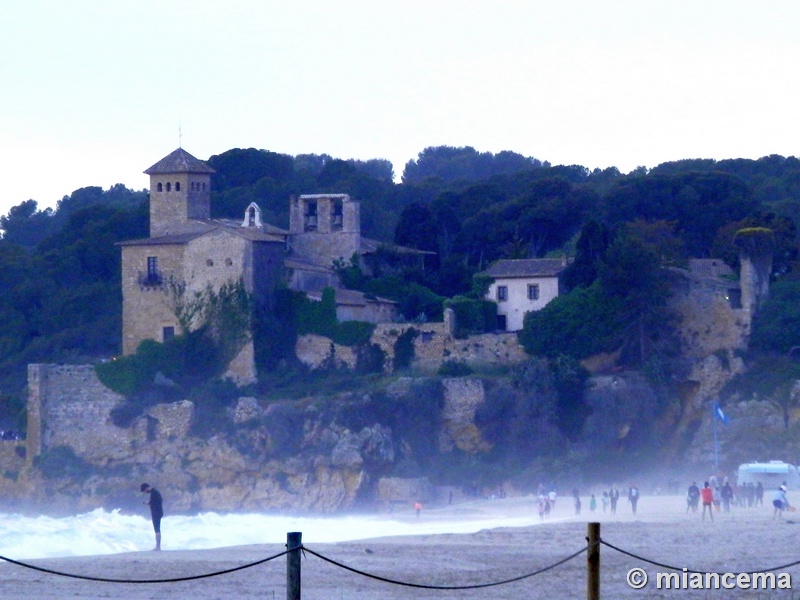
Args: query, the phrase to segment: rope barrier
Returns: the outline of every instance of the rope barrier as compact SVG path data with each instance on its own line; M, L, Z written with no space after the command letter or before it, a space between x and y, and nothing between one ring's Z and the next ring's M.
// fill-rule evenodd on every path
M625 550L614 545L602 539L601 538L600 543L620 553L653 565L667 569L678 571L686 571L687 573L712 574L716 574L721 576L725 574L712 571L707 571L690 569L683 567L679 567L649 559ZM745 571L738 573L733 573L733 575L738 575L742 573L748 574L763 573L781 570L795 566L800 565L800 560L798 560L787 564L758 570Z
M68 573L37 566L8 558L0 555L0 559L9 563L29 569L53 575L89 581L112 583L143 584L168 583L174 583L201 579L223 575L250 568L260 565L285 555L291 550L286 550L270 557L251 563L228 569L197 575L173 578L155 579L121 579L98 577Z
M588 545L552 564L532 572L499 581L467 585L438 585L417 583L397 580L364 571L347 565L330 558L303 545L291 550L287 550L254 562L227 569L196 575L180 577L152 579L121 579L83 575L50 569L19 561L0 555L0 560L25 568L47 574L89 581L111 583L139 584L175 583L202 579L224 575L254 567L284 556L293 551L299 550L304 553L308 553L330 564L356 574L389 584L421 589L442 590L462 590L486 588L513 583L541 574L564 564L591 549L593 544ZM596 544L603 545L624 555L658 567L675 571L684 571L690 573L723 575L723 573L685 568L654 560L624 549L601 538ZM789 563L768 568L740 572L733 575L761 573L777 571L800 565L800 559Z
M401 581L388 578L373 574L351 567L327 557L304 546L303 550L333 565L359 575L387 583L414 588L441 590L461 590L485 588L507 584L526 579L545 572L561 565L573 559L588 550L590 546L587 546L551 565L530 573L505 580L487 583L459 586L450 586L421 584Z

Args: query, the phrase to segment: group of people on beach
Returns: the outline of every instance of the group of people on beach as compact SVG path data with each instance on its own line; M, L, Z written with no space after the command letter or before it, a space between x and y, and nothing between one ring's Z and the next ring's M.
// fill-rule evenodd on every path
M703 484L702 488L698 487L697 482L693 481L688 488L686 499L687 506L686 512L697 513L700 504L702 503L702 520L705 520L707 513L710 520L714 521L714 511L730 512L731 506L753 507L758 506L763 506L764 486L760 481L754 484L750 482L735 487L726 477L720 487L718 478L712 475ZM782 517L784 510L794 510L787 499L787 482L785 481L773 491L773 519Z
M541 520L547 518L555 505L557 495L553 487L546 493L544 485L540 484L538 489L536 502L539 515ZM608 490L604 490L600 497L600 504L603 513L616 514L621 492L614 483ZM636 514L640 494L638 486L632 484L627 490L626 495L633 514ZM578 489L572 489L572 499L575 515L580 516L583 505L580 494ZM591 493L589 499L589 512L594 513L598 507L598 500L595 493Z

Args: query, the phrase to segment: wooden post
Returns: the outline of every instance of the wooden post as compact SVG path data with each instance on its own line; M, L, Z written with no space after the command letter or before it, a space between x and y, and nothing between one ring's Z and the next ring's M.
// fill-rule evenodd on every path
M587 600L600 600L600 522L589 522L587 540L589 546L587 554Z
M289 532L287 535L287 549L291 551L287 555L287 586L287 600L301 600L301 560L302 532Z

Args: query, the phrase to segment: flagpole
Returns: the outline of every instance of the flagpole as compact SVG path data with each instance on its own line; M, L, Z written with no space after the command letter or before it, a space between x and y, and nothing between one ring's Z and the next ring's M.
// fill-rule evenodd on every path
M718 471L718 447L717 424L717 416L716 409L714 405L712 405L712 418L713 424L714 446L714 467L715 475Z

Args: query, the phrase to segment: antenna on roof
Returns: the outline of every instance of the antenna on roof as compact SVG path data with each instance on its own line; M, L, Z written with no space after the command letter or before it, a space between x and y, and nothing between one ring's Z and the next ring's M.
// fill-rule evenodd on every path
M179 122L179 148L182 148L182 137L181 124L179 120Z

